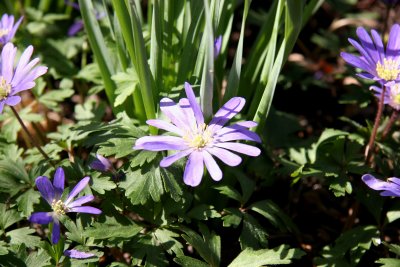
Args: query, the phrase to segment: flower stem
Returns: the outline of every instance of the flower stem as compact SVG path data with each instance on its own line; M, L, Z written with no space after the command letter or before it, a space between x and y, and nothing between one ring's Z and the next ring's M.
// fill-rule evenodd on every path
M400 113L396 110L393 110L393 111L389 120L389 121L386 126L382 134L381 139L382 141L386 138L390 131L393 125L397 119L399 114Z
M382 86L382 92L381 97L379 101L377 113L376 115L374 124L369 141L369 142L365 150L364 155L366 159L366 162L369 162L369 160L372 155L373 147L374 147L374 143L382 114L384 103L384 99L386 88L385 86Z
M38 144L30 133L22 120L13 106L10 106L10 107L18 121L23 129L26 133L30 140L31 144L35 146L44 157L54 168L56 167L54 163L51 161L49 157Z

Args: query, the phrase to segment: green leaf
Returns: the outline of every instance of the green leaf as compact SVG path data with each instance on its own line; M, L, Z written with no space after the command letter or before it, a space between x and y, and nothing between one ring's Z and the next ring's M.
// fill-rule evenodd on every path
M116 188L116 186L115 182L114 182L107 177L100 177L92 176L93 183L91 186L92 189L100 194L104 194L106 192L104 191L109 191L115 188Z
M242 197L239 192L230 186L228 185L220 185L218 186L214 186L215 190L216 188L220 193L241 203L242 203Z
M39 250L39 252L31 252L25 260L25 263L27 267L34 267L49 266L51 258L45 250Z
M136 266L140 266L159 267L168 266L168 262L165 257L165 254L162 247L154 236L146 235L134 241L132 252L133 250L132 257L132 265ZM143 263L145 259L145 264Z
M375 262L383 265L379 265L382 267L396 267L400 266L400 259L386 258L381 258Z
M292 249L286 245L281 245L281 246L271 249L253 250L248 248L242 251L227 267L252 267L261 266L269 264L273 265L288 264L292 263L292 259L298 259L305 255L306 253L298 249Z
M103 117L105 112L106 106L103 102L97 103L99 102L93 99L87 99L83 105L79 104L76 105L74 111L76 120L83 120L100 121L102 117Z
M23 227L8 232L7 231L6 236L10 238L10 244L17 244L15 245L23 244L28 247L31 248L35 248L40 241L40 238L36 236L32 236L31 234L35 233L35 230L28 227Z
M206 263L197 259L187 256L182 256L174 258L174 261L181 266L186 267L208 267L210 266Z
M241 222L243 217L243 213L237 209L231 208L226 208L228 209L224 209L223 214L224 214L222 218L224 227L231 227L231 226L235 228L238 227Z
M23 219L17 211L13 209L8 209L7 211L7 206L6 204L0 203L0 229L4 230L15 223L20 221Z
M48 108L53 110L55 111L59 111L61 110L60 105L59 103L70 97L74 94L74 90L72 89L68 89L58 88L60 89L48 91L44 94L40 96L39 95L38 101L44 105Z
M93 226L85 229L85 236L90 237L101 240L116 238L129 239L137 234L144 228L132 222L128 225L122 225L116 222L107 222L103 223L97 222L93 224Z
M114 105L115 106L121 105L128 97L132 95L135 90L137 89L139 82L137 75L137 74L133 68L129 68L124 72L119 72L112 76L112 78L116 84L116 88L117 88L115 92L116 96L117 96L115 100Z
M155 159L157 157L158 153L159 152L143 150L138 150L140 151L135 151L135 155L132 158L130 162L130 165L132 168L137 167L142 167L145 163L149 163Z
M215 210L214 206L210 205L203 204L199 204L191 209L187 214L189 217L198 220L207 220L210 218L218 218L222 216Z
M32 213L34 209L33 208L34 204L36 204L40 202L40 194L32 188L30 188L22 194L15 200L17 200L18 210L22 212L22 215L26 217Z
M239 239L242 249L249 248L256 249L264 247L268 244L268 238L267 240L268 235L255 218L249 214L244 214L243 217L243 228L240 236Z
M20 161L15 162L7 159L0 161L0 191L9 193L12 197L13 196L29 185L22 183L25 182L30 183L29 177Z
M183 256L184 254L182 250L183 246L176 238L180 236L180 235L167 229L158 228L154 233L153 233L156 239L160 242L162 247L164 247L169 254L173 254L173 253L177 256Z
M110 156L115 155L115 158L121 158L126 156L134 152L133 148L132 148L134 144L134 139L129 137L125 137L127 138L112 138L108 140L105 144L101 145L98 151L99 154L106 156Z

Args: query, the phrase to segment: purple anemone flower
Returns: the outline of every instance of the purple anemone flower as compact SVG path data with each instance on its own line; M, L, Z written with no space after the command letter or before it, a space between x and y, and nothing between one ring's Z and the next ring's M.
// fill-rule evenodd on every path
M386 179L389 180L386 182L376 178L370 174L366 174L362 176L362 181L369 187L374 190L382 190L384 191L379 194L382 196L387 196L400 197L400 179L395 177L390 178Z
M222 41L222 35L221 35L217 37L214 42L214 58L217 58L221 51Z
M89 165L92 169L97 170L103 172L113 171L114 169L110 161L106 158L98 154L96 154L96 159L89 164L91 165Z
M7 43L3 48L1 52L0 65L0 112L1 114L5 104L11 106L15 106L21 101L21 97L17 95L19 92L33 88L35 85L35 79L47 72L47 67L41 66L35 66L39 61L38 57L30 61L33 50L32 45L25 49L20 58L16 67L14 69L14 64L17 48L11 43Z
M395 83L387 86L385 90L384 100L384 104L387 104L393 108L398 111L400 110L400 83ZM379 87L375 86L371 86L370 89L371 90L375 92L375 96L379 99L381 98L383 89Z
M42 196L52 208L53 212L35 212L30 216L29 220L34 223L43 224L54 223L52 233L52 243L55 244L60 240L60 227L59 218L69 212L75 212L95 214L100 214L102 210L88 206L82 206L82 205L94 199L93 195L82 196L73 201L73 198L79 194L86 186L91 178L87 177L83 178L72 190L65 201L61 199L64 189L65 174L63 170L60 166L55 172L53 184L50 182L49 178L42 176L37 177L35 181L36 185Z
M343 52L341 53L341 57L349 64L364 71L356 75L362 78L375 80L385 85L400 80L399 76L400 72L400 27L398 24L394 24L391 28L387 45L385 50L381 37L375 30L371 30L372 39L366 30L362 27L358 27L356 32L358 37L359 37L360 43L350 38L349 41L359 52L360 56L353 55L349 53Z
M64 251L64 255L70 258L79 259L85 259L90 258L96 256L95 254L91 253L84 252L77 250L73 249L71 250L66 250Z
M257 142L261 142L260 137L255 133L247 129L258 125L252 121L247 121L239 122L229 126L223 126L242 109L245 103L245 99L238 97L232 98L220 108L208 125L205 124L203 114L199 105L196 100L193 90L189 83L185 83L185 89L187 98L182 98L177 105L173 100L164 97L160 102L160 110L169 118L172 123L156 119L147 121L148 124L175 134L175 136L148 136L139 138L136 142L134 149L141 149L153 151L176 150L179 152L166 157L160 162L160 167L168 167L176 161L184 157L188 156L188 160L184 172L184 183L191 186L196 186L200 184L202 178L205 164L213 180L217 181L221 180L223 175L221 170L213 157L213 155L229 166L238 166L241 162L241 158L237 155L231 152L232 151L251 156L258 156L261 151L256 147L231 141L242 140L248 140Z
M20 18L14 25L14 16L6 14L4 14L1 19L0 22L0 47L5 44L9 42L15 35L17 29L21 23L23 18L24 17L20 17Z

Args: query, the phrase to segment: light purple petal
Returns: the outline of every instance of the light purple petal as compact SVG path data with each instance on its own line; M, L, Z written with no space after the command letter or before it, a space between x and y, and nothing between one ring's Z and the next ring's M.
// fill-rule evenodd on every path
M60 167L58 167L54 175L53 185L55 190L55 197L56 199L60 199L63 193L64 189L65 179L65 175L63 169Z
M387 42L386 56L387 58L391 58L399 56L400 44L400 27L398 24L394 24L391 28L389 35L388 44Z
M370 72L374 72L376 70L372 70L370 65L361 58L345 52L342 52L340 55L347 63L357 68Z
M220 181L222 179L223 175L221 170L216 162L210 154L205 150L202 153L204 162L207 169L210 174L211 178L216 181Z
M388 182L389 181L393 183L398 185L400 190L400 179L395 177L390 177L392 178L388 178Z
M20 104L21 98L20 96L10 96L5 99L5 104L9 105L10 106L14 106L18 104L19 102Z
M379 79L376 79L376 77L374 75L367 73L358 73L355 75L361 78L368 79L380 80L382 80L378 78Z
M38 176L35 181L36 185L42 196L49 204L51 207L52 202L55 198L55 192L54 188L49 179L45 176Z
M202 153L197 151L193 151L190 155L185 168L184 173L184 183L190 186L194 187L200 184L203 174L204 170L203 159Z
M174 154L170 156L164 157L160 162L160 166L165 168L168 167L178 160L190 154L193 150L194 149L188 149Z
M214 58L215 58L220 54L222 43L222 35L221 35L217 37L214 42Z
M239 112L241 111L245 104L245 99L241 97L233 97L220 108L214 116L215 117L211 120L209 128L213 132L215 132L223 127L226 123L229 120L233 117Z
M362 46L356 41L350 38L348 39L351 44L352 45L358 50L363 57L368 63L369 64L373 66L377 64L376 63L379 61L375 61L373 58L370 57L368 53L364 48L363 46ZM377 59L379 60L379 58Z
M236 140L245 140L254 141L260 143L261 143L261 140L259 136L254 132L247 130L246 128L236 124L223 128L216 132L215 136L218 140L222 142Z
M196 118L195 118L193 110L188 99L187 98L183 98L179 100L179 105L183 112L184 112L184 116L186 117L187 121L189 124L187 125L189 129L197 129L197 125Z
M234 151L240 153L251 156L255 157L260 155L261 151L260 149L254 146L249 145L240 143L222 142L224 143L218 143L214 145L216 146Z
M5 101L0 101L0 114L1 114L4 108Z
M181 137L169 136L146 136L138 139L135 144L134 149L141 149L153 151L174 150L184 150L188 148L188 147L185 143L185 142Z
M24 70L28 64L33 52L33 46L31 45L29 46L28 46L22 54L18 62L17 66L15 70L16 73L20 73L22 74L20 78L21 80L25 76ZM37 58L35 62L36 65L39 60ZM19 81L15 81L15 77L14 80L17 84L18 82Z
M13 38L14 38L16 32L23 19L23 17L22 15L12 28L8 35L7 41L9 41Z
M147 124L158 128L166 131L174 133L178 135L183 136L183 131L174 125L168 122L161 120L156 119L152 119L146 121Z
M170 121L180 129L183 130L189 130L191 129L187 126L191 124L188 120L190 118L187 118L183 115L185 114L179 106L172 100L168 98L162 98L160 102L160 110L167 116Z
M14 47L12 43L8 43L3 47L1 55L1 74L5 80L9 83L11 83L13 76L13 66L16 52L16 48Z
M52 213L50 212L36 212L32 214L31 215L28 220L33 223L43 224L47 224L53 221Z
M207 151L218 158L223 162L229 166L236 166L240 164L241 162L241 158L237 155L225 149L224 149L217 147L213 147L209 148L206 148Z
M64 204L68 206L68 205L74 197L80 193L86 186L89 183L90 179L89 177L84 177L72 190L69 195L67 199L64 203Z
M68 206L68 208L72 208L74 207L81 206L81 205L91 201L95 198L94 197L93 195L86 195L88 196L83 196L70 203Z
M51 239L53 244L57 244L60 238L60 224L58 220L54 220L52 234Z
M187 97L194 113L195 119L196 117L197 125L199 126L203 124L204 124L204 117L201 109L199 104L197 103L195 95L191 86L188 82L185 82L184 86Z
M73 250L66 250L64 251L64 255L71 258L80 259L84 259L97 256L95 254L91 253L84 252L72 249Z
M81 206L79 207L74 207L70 209L70 212L84 213L95 214L101 214L102 212L101 210L93 207L87 206Z
M113 169L113 167L110 161L106 158L98 154L96 154L96 158L95 160L91 162L89 166L93 169L100 171L105 172L109 171Z
M367 54L362 55L368 60L368 55L371 59L370 62L378 62L379 58L379 54L377 52L375 45L372 40L370 36L366 30L362 27L358 27L356 31L362 46L363 46L367 53Z
M251 128L257 126L258 124L256 122L252 121L241 121L239 122L238 122L232 125L232 126L237 125L247 128Z
M375 44L377 51L379 55L380 62L384 62L383 61L385 57L385 55L384 46L382 40L380 36L377 32L376 30L371 30L371 34Z
M362 176L362 180L366 185L375 190L386 190L388 187L388 183L381 180L377 179L373 176L369 174L366 174Z

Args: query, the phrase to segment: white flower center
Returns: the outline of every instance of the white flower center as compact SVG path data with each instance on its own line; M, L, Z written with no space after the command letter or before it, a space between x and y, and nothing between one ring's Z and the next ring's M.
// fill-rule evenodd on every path
M395 80L398 78L400 71L399 66L399 62L392 59L388 59L384 58L383 63L382 65L379 61L376 66L376 71L379 77L379 78L383 79L387 81L391 80Z
M9 34L9 29L0 29L0 38L8 34Z
M2 100L6 98L9 94L11 91L11 85L7 83L3 76L0 76L0 100Z
M190 147L199 150L203 149L205 147L213 141L213 138L212 133L208 128L207 124L203 124L198 127L190 132L187 132L185 136L183 138Z
M52 204L51 206L54 212L58 215L63 215L69 211L69 208L62 202L64 201L58 200L59 201L53 200Z

